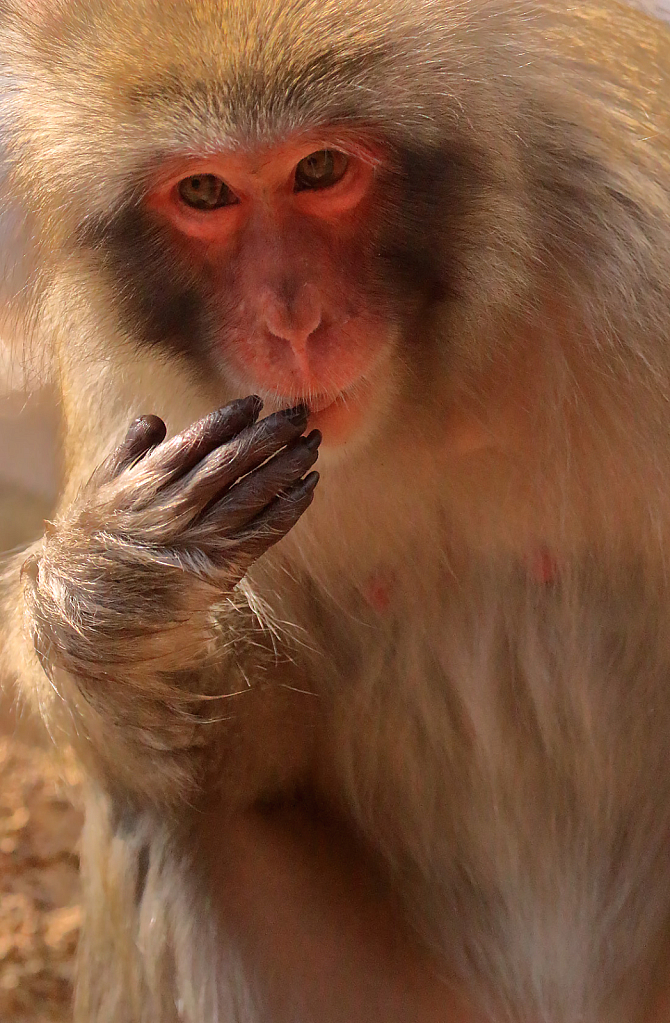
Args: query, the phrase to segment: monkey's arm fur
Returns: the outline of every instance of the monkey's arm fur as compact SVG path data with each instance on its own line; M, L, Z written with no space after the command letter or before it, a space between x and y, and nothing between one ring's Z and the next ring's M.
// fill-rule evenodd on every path
M11 565L5 574L6 599L19 605L9 620L19 635L6 646L23 651L29 636L45 672L40 669L26 649L26 667L33 677L34 700L52 727L62 727L86 763L111 791L119 789L161 802L192 794L202 768L201 757L225 722L224 699L245 686L244 658L253 636L255 672L261 670L262 652L247 599L235 590L249 565L292 526L311 501L316 475L300 480L316 459L319 435L298 439L307 419L304 408L277 414L255 425L261 402L245 398L210 416L164 444L165 427L157 417L143 417L83 488L77 500L50 524L43 539Z

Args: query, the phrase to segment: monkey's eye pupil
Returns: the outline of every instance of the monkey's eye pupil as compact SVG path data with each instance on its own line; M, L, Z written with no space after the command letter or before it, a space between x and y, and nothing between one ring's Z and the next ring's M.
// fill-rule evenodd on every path
M348 166L348 158L343 152L325 149L310 154L301 160L296 167L295 178L295 191L322 189L327 188L337 183L344 175Z
M236 204L238 199L222 179L212 174L191 175L178 183L178 192L181 199L187 206L198 210L209 211Z

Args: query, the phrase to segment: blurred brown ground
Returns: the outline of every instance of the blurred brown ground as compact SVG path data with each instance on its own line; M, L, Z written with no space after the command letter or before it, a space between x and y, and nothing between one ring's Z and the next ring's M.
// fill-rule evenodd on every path
M77 780L74 765L56 766L49 745L36 724L18 711L6 683L0 691L0 1023L65 1023L71 1019L70 1006L74 954L80 919L77 844L82 819L72 800L76 800ZM22 545L41 533L55 486L54 453L57 418L48 398L42 396L28 401L21 394L0 395L0 552Z

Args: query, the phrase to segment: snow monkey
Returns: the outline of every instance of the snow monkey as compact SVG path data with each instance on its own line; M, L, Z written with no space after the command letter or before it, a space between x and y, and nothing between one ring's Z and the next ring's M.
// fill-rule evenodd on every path
M670 870L670 38L663 26L610 0L386 0L0 0L4 217L19 226L23 243L8 254L6 297L21 335L50 358L62 397L64 484L59 506L40 541L5 564L3 667L44 720L55 745L73 746L86 779L86 821L82 843L85 911L75 1009L79 1023L665 1023L670 1021Z

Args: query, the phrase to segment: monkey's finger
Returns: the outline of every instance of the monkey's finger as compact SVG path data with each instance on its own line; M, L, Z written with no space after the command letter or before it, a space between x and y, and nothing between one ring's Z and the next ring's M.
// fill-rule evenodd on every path
M167 430L164 422L156 415L149 414L140 416L132 422L123 441L110 455L103 463L96 474L96 479L100 482L105 482L113 480L124 470L139 460L149 451L164 440Z
M285 449L237 483L220 499L207 509L200 523L206 528L218 528L227 533L237 531L256 518L277 497L288 492L308 471L318 459L318 448L323 436L316 429L306 438L300 438L292 445Z
M159 485L167 485L190 471L219 446L230 441L255 422L262 408L262 400L257 396L253 395L235 401L209 414L160 446L152 455L151 460L142 468L151 472Z
M235 560L239 559L244 571L267 550L286 535L312 503L315 488L319 480L319 473L314 471L292 485L283 493L274 498L271 503L234 538Z
M228 450L222 449L212 455L212 466L216 465L216 459L220 458L222 466L225 470L229 485L257 468L287 445L294 443L307 426L309 411L304 405L274 413L240 434Z
M173 514L188 508L197 513L219 497L240 478L257 468L287 445L296 441L307 424L308 410L302 407L273 414L242 431L230 441L213 451L196 466L188 477L177 482L169 496Z

